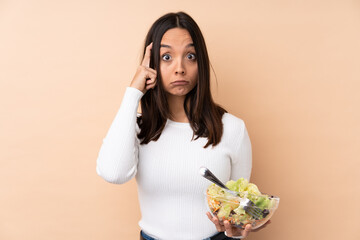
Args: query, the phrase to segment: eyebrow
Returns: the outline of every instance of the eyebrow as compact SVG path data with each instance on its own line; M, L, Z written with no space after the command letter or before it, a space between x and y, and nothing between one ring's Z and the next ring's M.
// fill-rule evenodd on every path
M172 48L170 45L162 44L161 43L160 48L163 47L168 48ZM191 43L185 46L187 47L185 48L194 47L194 45L195 44Z

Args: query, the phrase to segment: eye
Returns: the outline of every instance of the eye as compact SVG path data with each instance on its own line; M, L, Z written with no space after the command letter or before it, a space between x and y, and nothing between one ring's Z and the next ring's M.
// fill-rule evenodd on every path
M168 61L171 60L171 56L168 54L164 54L163 53L162 58L164 61Z
M196 55L194 53L190 53L187 55L187 59L192 60L196 60Z

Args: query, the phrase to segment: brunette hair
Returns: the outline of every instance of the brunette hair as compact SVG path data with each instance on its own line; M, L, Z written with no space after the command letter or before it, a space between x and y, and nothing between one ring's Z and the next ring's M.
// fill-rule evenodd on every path
M157 83L154 89L147 90L141 100L141 108L142 114L136 119L140 129L138 136L142 144L146 144L152 141L156 141L160 136L170 115L166 94L162 83L160 71L160 46L161 40L165 32L173 28L179 28L186 29L189 33L193 41L197 57L198 71L198 78L196 86L186 95L184 106L185 112L189 120L191 128L194 130L193 139L197 139L200 137L205 137L209 139L204 148L210 145L216 146L220 142L223 132L222 116L227 111L213 102L210 87L210 65L207 50L203 36L196 22L187 14L183 12L169 13L156 20L150 29L146 37L144 48L144 55L146 46L153 42L150 61L150 67L157 71Z

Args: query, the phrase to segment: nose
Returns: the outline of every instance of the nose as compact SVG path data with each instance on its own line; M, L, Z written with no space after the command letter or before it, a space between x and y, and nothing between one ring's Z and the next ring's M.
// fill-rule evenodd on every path
M183 62L182 59L179 59L177 62L175 70L175 71L176 76L178 74L184 75L185 73L185 67Z

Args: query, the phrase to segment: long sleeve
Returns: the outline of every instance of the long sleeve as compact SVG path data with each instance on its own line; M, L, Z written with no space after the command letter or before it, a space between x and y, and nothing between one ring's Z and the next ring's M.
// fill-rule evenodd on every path
M211 183L199 175L198 171L201 166L205 166L214 171L217 176L224 181L235 180L241 177L249 179L251 170L251 146L244 122L240 119L228 113L223 114L223 135L219 145L204 148L208 138L200 138L193 140L193 130L190 123L175 122L168 119L163 130L160 138L147 144L140 145L136 134L138 130L136 120L138 103L142 96L141 92L135 89L127 89L120 108L107 134L101 147L97 163L97 173L106 180L113 183L123 183L135 176L138 192L138 198L141 211L141 219L139 223L140 228L155 239L174 240L193 240L206 239L213 235L217 232L215 225L204 215L208 209L204 193Z
M252 151L250 139L245 125L241 120L242 123L238 141L236 141L237 143L235 154L232 157L231 178L231 179L236 180L242 177L250 181L251 172L252 166Z
M139 141L137 137L136 124L137 111L138 105L143 93L137 89L128 87L125 92L120 108L108 131L106 136L104 139L98 155L96 168L97 174L110 183L121 184L126 182L133 178L137 172L138 156L138 151Z

